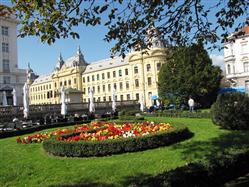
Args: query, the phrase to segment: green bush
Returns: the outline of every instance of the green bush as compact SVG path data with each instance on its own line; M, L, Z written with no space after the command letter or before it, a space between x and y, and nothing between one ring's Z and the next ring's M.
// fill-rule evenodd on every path
M179 167L173 170L162 173L156 176L150 177L141 181L135 182L134 186L156 186L179 187L177 186L185 187L189 187L200 186L204 187L215 186L220 186L226 182L240 176L242 176L249 172L249 148L241 150L232 150L229 152L223 152L219 155L215 155L211 158L207 160L196 163L190 163L185 166Z
M141 113L141 111L137 109L132 109L134 110L122 110L117 114L120 116L125 116L123 115L130 116L134 116L136 115L134 114Z
M172 144L189 138L194 135L186 128L178 128L167 131L145 136L132 138L123 138L114 140L94 141L76 141L74 142L58 141L54 138L43 141L43 147L47 152L57 156L78 157L101 156L130 152L140 151L148 149L155 148Z
M220 126L223 128L233 130L248 130L249 128L249 97L244 94L240 93L226 93L218 96L217 100L212 106L211 111L212 115L212 119L215 124Z
M128 121L143 121L144 120L144 116L129 116L123 115L125 116L119 116L118 120L119 118L119 120Z
M162 111L150 114L142 114L146 116L152 116L167 117L171 117L188 118L211 118L211 116L210 112L197 112L199 111L193 112L177 110L165 110L163 111Z

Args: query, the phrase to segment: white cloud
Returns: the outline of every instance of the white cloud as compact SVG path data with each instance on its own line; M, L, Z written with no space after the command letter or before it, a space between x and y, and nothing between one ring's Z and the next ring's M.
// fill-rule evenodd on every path
M211 54L210 57L212 59L213 65L220 66L223 71L224 71L224 56L223 55Z

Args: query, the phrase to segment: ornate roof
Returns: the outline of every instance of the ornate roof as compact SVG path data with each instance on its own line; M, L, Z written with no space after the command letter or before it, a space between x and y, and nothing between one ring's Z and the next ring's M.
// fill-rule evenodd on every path
M45 83L46 82L50 82L52 79L51 75L44 75L40 76L34 80L33 85L36 84Z
M89 73L102 70L107 69L108 69L121 66L129 64L128 63L128 59L127 57L123 59L122 57L113 57L115 58L111 58L98 61L92 63L87 66L86 69L83 74Z
M85 60L80 48L81 47L78 47L76 55L66 60L64 64L63 64L61 68L71 67L82 66L86 66L88 65Z

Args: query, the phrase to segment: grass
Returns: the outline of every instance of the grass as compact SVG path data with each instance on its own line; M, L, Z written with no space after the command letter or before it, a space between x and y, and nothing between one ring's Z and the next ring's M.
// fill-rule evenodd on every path
M104 157L82 158L67 158L55 157L47 154L43 149L41 144L35 144L23 145L15 143L16 137L8 138L0 140L0 186L76 186L127 186L129 183L137 178L141 179L147 176L153 176L163 172L194 161L209 157L224 149L230 148L232 146L238 148L249 143L249 132L234 132L223 130L212 124L211 120L207 119L200 119L153 117L147 117L148 120L160 122L169 122L174 125L178 126L185 125L195 134L193 138L177 144L165 147L134 153L129 153L118 155Z

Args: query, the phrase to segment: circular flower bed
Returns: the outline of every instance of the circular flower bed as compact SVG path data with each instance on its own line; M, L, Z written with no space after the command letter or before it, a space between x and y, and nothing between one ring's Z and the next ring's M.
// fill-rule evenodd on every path
M107 122L93 122L89 124L78 125L73 128L62 129L58 129L54 131L50 132L41 133L35 134L21 138L19 136L17 139L17 143L29 144L30 143L40 143L49 138L53 137L57 137L56 140L59 141L77 141L81 140L88 141L93 141L111 139L125 138L142 136L147 135L154 133L168 130L174 127L167 123L162 123L156 124L152 122L134 123L136 124L128 123L119 124Z
M128 123L119 124L107 122L93 122L92 124L79 126L73 130L69 134L63 133L56 136L52 135L43 142L43 148L49 153L59 156L79 157L94 156L102 156L120 153L129 152L139 151L158 147L167 145L178 142L185 139L190 138L193 134L186 128L178 128L174 127L167 123L162 123L156 124L152 122L134 123L136 124Z

